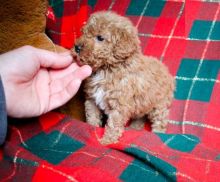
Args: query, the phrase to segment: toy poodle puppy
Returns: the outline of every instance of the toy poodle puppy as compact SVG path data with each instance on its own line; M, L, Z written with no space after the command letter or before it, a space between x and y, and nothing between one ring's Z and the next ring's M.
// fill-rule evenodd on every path
M76 42L73 53L79 65L89 64L93 70L92 76L87 79L85 83L85 87L86 99L85 103L86 117L88 123L95 126L101 126L103 113L107 115L107 121L104 134L100 141L103 145L117 142L122 135L126 124L130 119L135 120L147 116L152 123L152 130L156 132L164 132L167 124L167 117L173 96L175 86L174 79L170 74L166 66L153 57L144 56L141 51L140 42L137 34L137 30L132 24L130 20L115 13L103 11L92 14L87 23L82 29L82 36Z

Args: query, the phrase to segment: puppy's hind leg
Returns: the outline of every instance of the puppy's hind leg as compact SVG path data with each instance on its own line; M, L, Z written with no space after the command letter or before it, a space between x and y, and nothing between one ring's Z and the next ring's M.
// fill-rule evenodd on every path
M102 120L101 122L102 117L102 113L101 112L94 102L93 100L86 100L85 103L85 110L87 123L88 123L94 126L101 126L102 124Z

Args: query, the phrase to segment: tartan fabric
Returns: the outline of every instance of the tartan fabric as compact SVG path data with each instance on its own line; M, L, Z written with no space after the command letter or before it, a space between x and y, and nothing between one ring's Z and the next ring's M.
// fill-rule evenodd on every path
M80 29L84 23L85 23L88 16L88 8L87 1L85 0L76 0L72 1L58 0L49 0L49 7L47 13L47 29L46 31L49 36L53 41L55 43L64 47L68 49L72 48L73 44L75 40L80 34Z
M103 10L112 10L130 18L138 28L142 49L145 54L155 56L169 67L170 72L176 77L177 86L169 117L169 124L166 134L153 133L146 130L139 131L127 129L118 143L104 147L99 144L97 137L101 137L104 132L103 128L97 128L73 119L61 114L52 112L37 118L26 121L15 121L11 122L6 143L0 150L0 179L7 181L49 181L129 181L220 181L220 115L219 111L220 105L220 77L219 73L220 63L220 3L216 1L170 0L112 0L66 1L58 0L50 1L51 7L48 12L48 32L55 42L68 48L74 44L74 39L80 35L79 29L86 19L87 13ZM83 14L82 19L77 19Z

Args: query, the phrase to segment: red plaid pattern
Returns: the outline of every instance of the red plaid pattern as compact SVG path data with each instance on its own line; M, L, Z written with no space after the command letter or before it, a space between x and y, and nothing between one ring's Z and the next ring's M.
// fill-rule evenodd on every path
M157 134L147 131L126 130L123 136L118 143L104 147L99 144L98 139L104 133L103 128L96 128L57 113L50 113L35 120L11 123L6 143L0 151L0 179L6 180L35 181L62 181L66 180L73 181L195 181L218 181L220 177L220 124L219 120L220 96L220 77L219 73L220 63L220 38L219 34L220 26L220 3L195 0L166 0L144 0L140 1L130 0L113 0L63 1L51 2L51 8L48 14L48 33L55 42L68 48L72 46L76 37L80 35L80 28L90 13L101 10L113 10L124 16L128 16L138 29L142 49L145 54L154 56L167 65L171 73L176 76L177 88L170 112L168 129L166 134ZM57 7L64 7L62 11Z

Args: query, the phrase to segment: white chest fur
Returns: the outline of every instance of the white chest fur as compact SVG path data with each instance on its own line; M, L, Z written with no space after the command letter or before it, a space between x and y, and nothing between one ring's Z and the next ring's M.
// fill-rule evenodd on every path
M106 105L104 101L104 98L106 93L103 87L103 86L102 82L103 83L105 78L104 77L104 73L100 72L93 76L92 81L94 85L92 97L94 100L96 104L96 105L100 107L100 109L105 110Z

